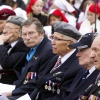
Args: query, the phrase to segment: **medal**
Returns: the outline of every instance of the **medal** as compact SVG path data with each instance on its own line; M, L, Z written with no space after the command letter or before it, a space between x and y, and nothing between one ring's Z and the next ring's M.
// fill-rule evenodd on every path
M48 92L49 90L50 92L52 88L51 87L51 80L49 80Z
M100 86L100 83L99 83L96 85Z
M47 91L48 87L47 82L46 81L45 88Z
M54 94L55 91L55 87L54 89L55 84L53 82L52 87L52 91Z
M58 87L57 92L57 94L60 94L60 89Z
M97 93L100 94L100 91Z
M60 88L59 90L60 84L58 84L57 87L58 87L57 90L57 94L60 94Z
M51 91L51 86L48 86L48 90Z
M97 83L98 86L100 86L100 79Z
M29 80L24 80L23 84L26 84L28 81Z

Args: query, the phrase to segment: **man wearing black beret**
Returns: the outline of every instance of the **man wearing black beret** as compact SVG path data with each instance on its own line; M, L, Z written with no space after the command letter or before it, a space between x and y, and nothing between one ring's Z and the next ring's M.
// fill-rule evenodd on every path
M45 68L42 74L38 76L37 81L38 82L34 83L34 79L33 79L25 85L23 87L19 87L15 89L17 90L12 91L12 97L10 98L15 98L15 99L27 93L29 94L32 100L47 100L47 99L51 100L55 99L56 100L55 97L57 96L59 97L65 90L69 88L74 78L77 75L78 71L82 68L79 65L77 57L76 59L76 55L77 51L74 49L70 49L69 46L70 44L74 43L80 38L81 34L72 26L64 22L57 22L59 23L55 23L54 28L54 32L52 36L51 35L52 45L52 50L54 54L58 54L56 56L51 59Z

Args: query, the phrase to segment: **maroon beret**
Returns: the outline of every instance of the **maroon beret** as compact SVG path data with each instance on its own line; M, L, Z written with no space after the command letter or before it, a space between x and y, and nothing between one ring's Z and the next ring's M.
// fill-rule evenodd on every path
M6 20L9 16L16 15L16 14L13 10L5 8L1 10L0 11L0 20Z

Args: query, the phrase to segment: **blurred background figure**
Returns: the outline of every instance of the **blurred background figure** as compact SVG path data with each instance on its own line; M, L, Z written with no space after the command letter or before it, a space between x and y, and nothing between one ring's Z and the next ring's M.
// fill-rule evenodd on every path
M79 12L77 22L76 27L79 31L81 23L85 20L86 20L87 16L87 14L88 8L90 4L94 3L94 1L90 0L83 0L83 1L80 6L78 10L79 10Z
M79 30L81 34L83 34L84 36L85 33L94 32L100 33L100 19L99 21L100 13L100 8L97 3L95 7L95 5L93 2L91 5L90 3L87 13L87 19L84 21L82 23ZM96 13L96 18L95 19L95 15ZM95 22L96 19L96 24ZM96 8L96 12L95 11ZM95 30L95 28L96 28L96 29Z
M43 11L46 13L48 13L50 8L52 5L54 0L43 0L44 2L44 6Z
M76 20L78 19L75 18L76 10L75 9L68 1L64 0L61 0L57 1L59 0L54 0L53 5L52 3L51 9L58 9L62 11L65 15L69 22L68 23L74 26L75 28L76 26Z
M52 33L52 26L53 26L55 22L63 21L67 23L68 23L68 21L64 14L59 10L57 9L53 9L49 12L48 19L48 25L51 25L49 26L44 26L44 28L45 32L48 37L49 38Z
M3 6L3 8L6 7L8 8L9 7L10 9L14 10L17 16L24 18L24 19L27 19L27 14L25 10L26 10L25 7L23 7L23 3L20 4L20 6L20 7L18 2L19 0L5 0L1 2L1 6L0 7L2 7ZM24 8L25 10L23 10ZM21 2L22 0L20 2ZM21 5L22 4L22 6ZM20 6L21 6L21 7Z
M49 24L53 26L54 23L59 21L63 21L68 23L68 20L65 16L60 10L56 9L52 9L49 13L49 15L48 20Z
M12 15L16 15L14 11L10 9L5 9L7 8L0 10L0 34L2 34L2 32L6 23L7 18Z
M26 10L27 12L28 18L34 17L38 19L41 23L43 26L47 25L47 18L48 18L46 14L43 13L43 9L44 3L42 0L30 0L29 4Z

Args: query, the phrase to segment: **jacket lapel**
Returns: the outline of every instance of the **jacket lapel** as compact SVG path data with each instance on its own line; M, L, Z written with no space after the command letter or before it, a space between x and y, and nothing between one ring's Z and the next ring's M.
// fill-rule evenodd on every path
M79 83L81 79L83 74L83 70L81 71L80 71L76 78L74 80L71 86L68 90L69 91L73 91L73 90L77 85L78 87L78 83Z
M79 84L67 98L68 99L73 99L78 98L76 97L80 94L83 94L85 91L87 87L88 89L88 86L95 82L96 76L98 75L99 71L97 70L95 70L83 83Z

